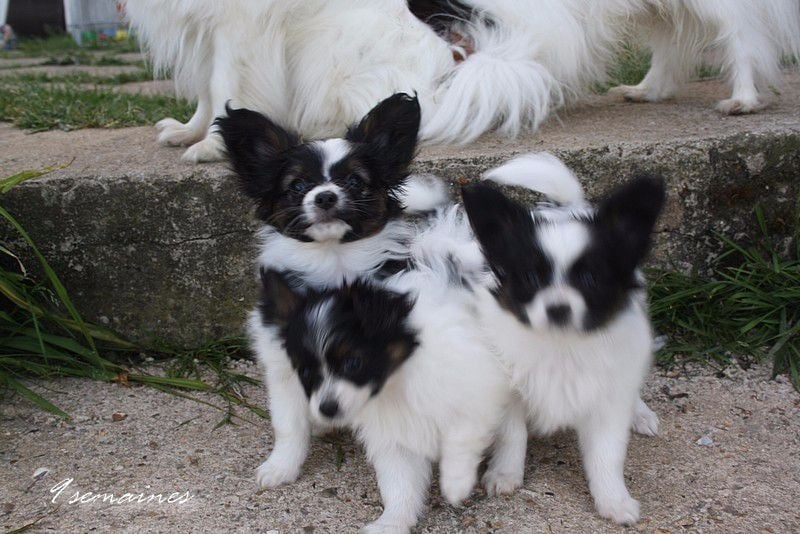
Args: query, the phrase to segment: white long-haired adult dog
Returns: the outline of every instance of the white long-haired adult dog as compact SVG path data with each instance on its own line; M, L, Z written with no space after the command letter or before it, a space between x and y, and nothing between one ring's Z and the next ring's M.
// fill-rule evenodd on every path
M559 106L582 96L592 84L602 80L616 47L631 28L642 28L653 51L652 68L640 84L618 89L630 101L654 101L670 97L707 50L728 77L733 93L717 105L722 113L752 113L764 106L767 87L780 82L781 55L800 53L800 2L794 0L433 0L228 0L127 0L127 13L158 70L173 73L180 93L199 102L194 116L185 124L169 118L158 122L160 143L190 146L183 158L192 161L222 159L225 151L212 126L213 117L223 114L226 101L265 113L282 125L312 137L332 135L360 118L378 101L395 92L417 92L423 109L422 140L431 143L468 143L492 128L509 137L536 127Z

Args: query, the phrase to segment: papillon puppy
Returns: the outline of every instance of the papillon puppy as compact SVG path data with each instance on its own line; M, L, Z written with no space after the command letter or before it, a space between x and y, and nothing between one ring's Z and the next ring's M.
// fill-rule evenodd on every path
M243 109L231 109L216 122L243 192L256 202L256 215L263 224L258 268L285 272L294 289L300 292L338 287L353 280L385 277L403 267L409 256L408 245L414 230L402 217L404 202L425 209L441 190L426 194L428 180L420 176L404 196L409 164L414 156L421 111L416 98L403 94L396 94L382 101L341 138L302 142L299 136L284 129L259 113ZM275 443L269 458L257 471L257 483L264 488L295 480L307 453L310 424L305 395L287 357L283 342L272 329L265 327L259 313L253 312L248 327L254 351L265 372Z
M536 128L561 105L579 100L605 79L620 45L630 37L631 30L640 29L653 52L651 69L640 84L617 89L630 101L656 101L671 97L704 57L723 70L732 88L731 96L719 102L718 109L727 114L755 112L766 104L770 86L780 84L781 56L800 56L800 8L794 0L299 0L127 0L126 9L133 28L152 59L155 70L173 75L179 93L198 102L194 115L185 124L170 118L157 122L161 144L190 145L182 157L193 162L224 159L226 150L212 120L225 112L225 102L263 112L278 124L310 137L331 136L362 117L377 101L394 92L417 92L423 105L421 137L424 142L466 144L491 129L509 137Z
M657 419L638 396L651 364L654 342L646 305L644 282L640 269L650 247L653 229L666 198L663 180L649 176L638 177L610 192L595 209L582 201L582 192L576 178L564 168L537 187L552 199L564 203L534 209L521 205L486 183L462 189L464 209L491 272L489 282L474 287L482 327L510 371L511 381L522 402L509 410L483 481L489 491L508 491L522 483L527 439L526 419L537 434L549 434L568 427L577 430L587 480L599 514L618 523L629 524L639 520L639 503L629 494L622 476L630 426L646 432L657 429ZM518 185L528 179L525 169L538 160L526 155L486 174L488 179L508 185Z
M276 434L276 447L259 476L266 485L295 478L305 456L310 438L306 417L323 425L340 425L354 429L376 471L385 511L363 532L407 532L416 524L426 501L433 461L439 463L441 493L450 504L457 505L471 494L482 457L490 445L510 401L511 388L504 370L480 333L472 295L446 257L435 253L436 261L421 263L390 277L381 286L361 280L327 291L298 291L291 278L271 270L262 270L263 291L260 304L250 320L256 348L264 353L280 342L288 353L282 362L272 362L270 371L295 384L298 395L271 396L275 403L291 404L296 419L287 428L275 422L276 432L291 427L291 436Z

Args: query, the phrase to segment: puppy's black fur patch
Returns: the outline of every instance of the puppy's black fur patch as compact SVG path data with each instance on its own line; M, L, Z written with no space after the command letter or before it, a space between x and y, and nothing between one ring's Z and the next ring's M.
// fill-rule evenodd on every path
M360 281L335 290L300 292L286 275L272 270L262 270L262 298L259 308L263 324L279 326L279 334L308 397L322 382L323 362L327 371L356 385L370 387L373 395L378 393L389 376L411 356L418 344L416 333L408 324L408 318L414 303L407 295L395 293Z
M418 19L427 24L435 31L440 34L448 32L452 25L457 22L468 21L473 17L474 9L457 0L408 0L408 5L409 9Z
M350 152L330 167L329 180L341 188L345 197L333 217L348 224L351 229L344 237L343 241L352 241L373 235L381 230L390 219L400 216L402 208L397 196L408 175L408 168L414 157L420 120L420 107L416 98L405 94L396 94L382 101L345 135L351 146ZM287 236L302 241L310 241L306 231L312 223L306 220L302 204L306 194L316 186L328 181L323 169L323 155L316 144L301 142L299 136L282 128L268 118L255 111L226 107L226 117L218 117L215 122L224 141L231 162L243 192L257 202L256 216Z
M542 250L536 238L534 222L530 209L509 198L496 188L486 183L479 183L462 188L463 204L473 230L480 244L488 263L498 280L499 285L495 292L495 296L500 304L525 324L530 323L524 306L533 300L538 290L550 283L552 276L552 265Z

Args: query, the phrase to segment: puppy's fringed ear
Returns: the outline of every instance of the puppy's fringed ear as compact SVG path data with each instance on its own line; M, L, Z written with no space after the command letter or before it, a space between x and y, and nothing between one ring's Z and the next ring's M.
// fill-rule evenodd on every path
M261 268L260 272L262 287L262 291L259 309L263 321L268 324L272 324L282 327L286 326L293 315L302 304L304 296L294 285L294 280L288 275L274 270Z
M276 186L275 178L280 171L287 151L300 143L298 136L285 130L260 113L246 109L233 109L226 103L226 116L217 117L214 123L224 141L229 158L238 176L244 193L255 199L261 199Z
M514 258L520 254L529 254L529 244L534 233L534 223L529 209L521 204L509 198L498 189L485 183L480 183L463 187L461 191L464 206L471 226L491 266L498 274L514 262Z
M378 167L381 179L395 181L404 178L408 166L415 156L417 140L421 117L421 111L417 97L403 93L397 93L380 102L355 126L350 128L345 138L352 142L366 145L362 153Z
M600 203L595 222L597 228L605 237L610 251L617 260L626 263L626 268L633 270L644 260L650 248L652 232L666 201L666 192L663 178L650 175L640 175L614 190Z

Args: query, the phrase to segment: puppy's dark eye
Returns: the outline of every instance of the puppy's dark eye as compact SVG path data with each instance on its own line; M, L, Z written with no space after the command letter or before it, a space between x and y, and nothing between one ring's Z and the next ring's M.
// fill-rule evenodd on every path
M307 186L306 182L301 179L294 179L289 185L289 190L295 193L301 193L306 190Z
M356 356L352 356L345 359L342 364L342 372L346 374L352 374L358 372L361 368L363 364L362 358Z
M362 189L364 185L364 181L358 174L352 173L346 177L345 182L345 186L349 189L356 189L354 190Z

